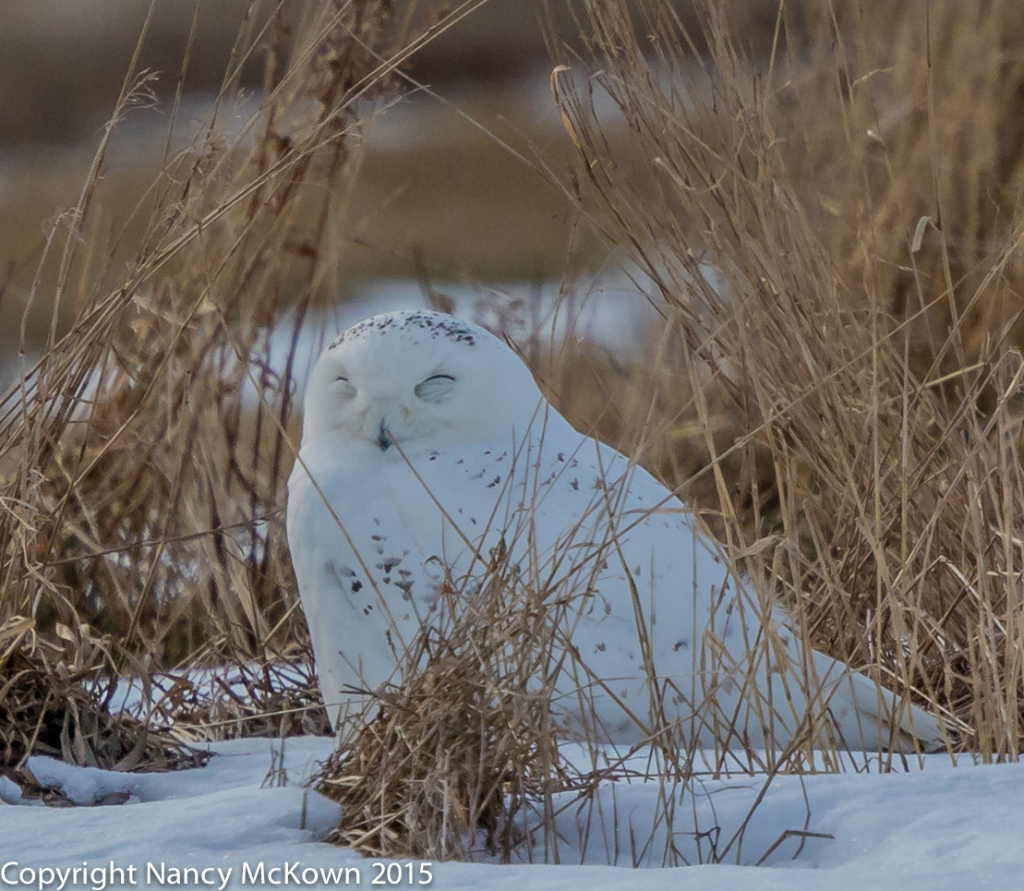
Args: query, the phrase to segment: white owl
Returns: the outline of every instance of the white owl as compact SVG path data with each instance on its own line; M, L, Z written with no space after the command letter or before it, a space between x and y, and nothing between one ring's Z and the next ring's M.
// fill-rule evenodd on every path
M402 655L436 608L442 578L458 579L461 596L473 597L472 579L498 545L522 569L519 578L545 579L546 598L568 605L561 621L574 658L564 663L554 687L553 708L567 726L595 731L608 742L641 743L653 732L652 700L684 738L701 745L785 745L809 720L851 750L935 747L944 739L938 720L821 653L806 650L779 606L764 615L752 594L732 577L723 558L692 515L664 486L622 454L576 431L543 397L528 369L506 344L477 325L438 312L414 311L377 314L342 333L320 357L307 386L301 449L289 482L287 533L322 689L332 720L386 682L397 682ZM719 738L725 726L733 727L731 740Z

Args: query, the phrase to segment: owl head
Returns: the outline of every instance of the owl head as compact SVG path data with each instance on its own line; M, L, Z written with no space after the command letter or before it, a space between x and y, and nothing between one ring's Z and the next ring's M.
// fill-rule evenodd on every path
M524 436L546 404L528 368L506 344L482 328L453 316L431 311L405 311L374 315L343 332L323 353L313 370L306 388L302 446L328 436L340 446L356 443L367 444L388 455L396 443L404 454L482 441L507 441Z

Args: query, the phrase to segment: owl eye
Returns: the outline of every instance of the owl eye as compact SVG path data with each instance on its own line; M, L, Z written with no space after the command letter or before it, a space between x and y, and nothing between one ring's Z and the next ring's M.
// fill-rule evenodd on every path
M349 399L355 397L356 390L347 377L342 375L338 375L332 384L332 388L342 399Z
M429 377L415 387L415 393L417 397L429 403L439 404L446 400L455 385L455 378L447 374L437 374Z

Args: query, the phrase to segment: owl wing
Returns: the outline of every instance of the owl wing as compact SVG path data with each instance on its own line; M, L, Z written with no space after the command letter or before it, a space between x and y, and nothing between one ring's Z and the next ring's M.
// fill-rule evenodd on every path
M792 620L778 604L762 604L753 590L734 577L722 552L691 511L654 477L619 453L549 416L541 436L528 438L515 454L489 449L455 459L454 467L472 469L432 480L434 491L463 493L451 500L448 512L468 519L469 553L488 555L497 543L543 601L573 604L559 619L565 649L569 651L555 699L575 730L613 741L637 742L671 723L689 745L763 746L768 739L783 744L799 733L809 733L813 743L860 749L934 747L943 741L938 719L901 701L871 680L830 657L807 648ZM502 494L472 497L473 511L463 507L474 482Z

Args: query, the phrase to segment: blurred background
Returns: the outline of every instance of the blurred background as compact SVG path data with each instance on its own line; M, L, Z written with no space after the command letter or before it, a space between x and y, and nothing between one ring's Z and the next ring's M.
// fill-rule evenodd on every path
M585 276L595 301L618 304L619 280L597 280L609 257L589 230L578 225L565 200L541 172L545 164L560 179L570 166L573 152L550 91L549 37L579 48L579 27L567 3L538 0L492 0L476 7L410 60L403 73L428 89L410 88L400 99L365 122L363 159L351 199L349 231L341 248L347 275L339 284L338 305L352 306L335 321L339 327L374 309L422 304L426 279L458 302L489 288L493 297L516 304L556 292L567 277ZM144 100L135 103L116 128L105 163L104 215L112 244L125 239L114 235L160 171L166 153L185 148L196 138L221 86L250 0L196 3L177 0L5 0L0 6L0 384L11 382L22 343L30 359L41 351L54 313L47 286L28 299L53 224L76 203L145 26L138 69L152 73ZM768 50L775 22L776 4L767 0L735 0L734 15L756 49ZM219 115L227 135L245 123L263 87L264 59L256 58L239 71L240 103ZM395 0L392 21L396 45L459 5ZM621 342L633 332L620 313L610 313L614 323L603 326ZM249 18L254 33L266 23L268 3ZM68 324L75 305L64 300L56 330ZM688 1L675 0L681 17L693 17ZM616 108L608 108L608 128L619 126Z

